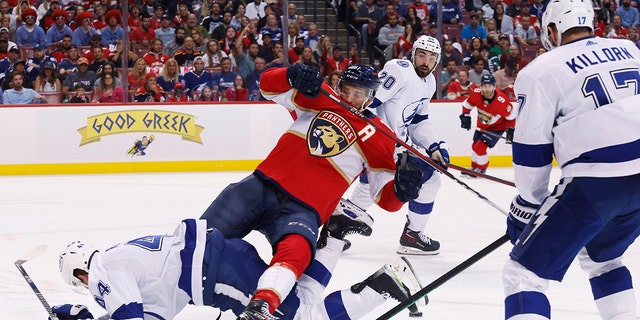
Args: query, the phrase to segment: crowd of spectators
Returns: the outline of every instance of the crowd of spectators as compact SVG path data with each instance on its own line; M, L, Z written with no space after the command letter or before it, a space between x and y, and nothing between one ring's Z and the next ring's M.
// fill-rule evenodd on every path
M294 63L306 64L320 71L330 82L352 63L358 63L362 54L367 54L372 65L379 67L392 58L405 58L410 55L413 41L421 34L436 36L438 11L435 0L351 0L333 1L340 20L349 23L359 40L357 44L347 48L336 45L329 35L322 35L317 25L301 15L293 2L284 10L282 0L131 0L128 8L122 8L119 0L1 0L0 5L0 86L3 91L15 89L14 74L22 74L22 87L32 89L41 97L54 96L66 102L77 96L77 87L82 86L88 99L95 103L130 101L182 101L186 100L253 101L262 99L259 90L260 75L267 69ZM494 74L499 88L514 98L512 87L519 70L545 51L540 42L540 22L548 0L443 0L442 13L443 28L440 84L443 99L464 99L485 74ZM595 36L632 40L640 46L638 30L640 23L636 0L592 0L596 14L593 24ZM288 13L288 26L284 34L282 23L284 12ZM123 41L126 32L131 43L125 53ZM122 12L126 9L129 17L126 26L122 20ZM283 45L286 41L288 61L284 61ZM127 79L122 79L126 69Z

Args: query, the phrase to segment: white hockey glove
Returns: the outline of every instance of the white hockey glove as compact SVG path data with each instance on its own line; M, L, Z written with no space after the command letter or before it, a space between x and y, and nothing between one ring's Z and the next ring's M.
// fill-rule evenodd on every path
M93 315L89 311L87 307L83 305L63 304L65 305L58 305L51 308L52 312L57 316L59 320L73 320L90 319L94 319Z
M510 238L511 243L514 244L526 226L534 215L534 214L540 206L528 202L523 199L517 194L512 201L510 208L510 212L507 219L507 232Z

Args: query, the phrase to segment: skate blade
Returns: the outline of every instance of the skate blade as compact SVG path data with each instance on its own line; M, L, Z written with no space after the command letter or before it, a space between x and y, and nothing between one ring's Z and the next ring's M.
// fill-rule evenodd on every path
M431 251L425 251L410 247L402 246L402 245L395 251L399 254L404 255L435 255L439 254L439 250Z

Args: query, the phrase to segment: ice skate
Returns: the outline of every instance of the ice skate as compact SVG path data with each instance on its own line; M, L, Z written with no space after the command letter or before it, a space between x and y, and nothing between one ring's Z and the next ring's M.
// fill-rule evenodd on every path
M267 302L263 300L252 300L248 305L246 309L238 316L236 320L278 320L279 318L273 315L269 311L269 306Z
M373 218L364 211L356 206L348 200L341 199L340 203L334 213L322 228L317 244L318 249L326 246L326 240L328 236L345 241L345 245L343 251L351 247L351 243L345 239L345 236L352 234L359 234L365 236L370 236L372 232Z
M401 246L397 250L397 254L418 255L437 255L439 252L440 244L439 242L428 237L422 233L417 231L410 230L408 227L409 223L407 222L404 229L403 233L399 241Z

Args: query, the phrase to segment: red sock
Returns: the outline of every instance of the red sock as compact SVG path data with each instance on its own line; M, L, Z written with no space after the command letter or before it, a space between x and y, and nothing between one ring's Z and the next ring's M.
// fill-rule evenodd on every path
M266 301L269 305L269 311L272 315L274 313L276 308L280 305L281 302L280 299L276 293L270 290L258 290L252 300L262 300Z

